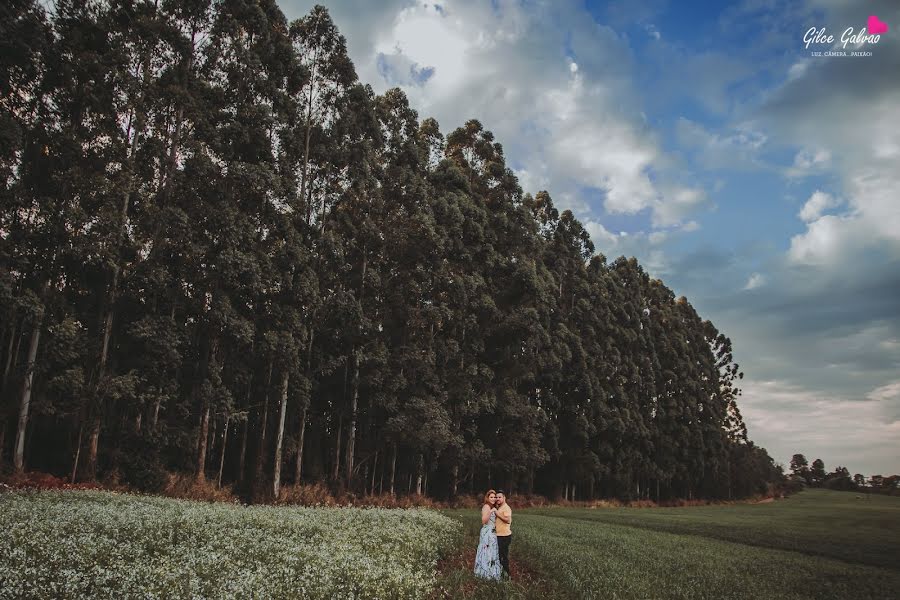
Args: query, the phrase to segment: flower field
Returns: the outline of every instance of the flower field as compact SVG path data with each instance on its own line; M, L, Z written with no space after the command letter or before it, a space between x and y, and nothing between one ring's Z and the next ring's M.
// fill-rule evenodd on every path
M453 520L430 510L402 509L247 507L88 491L66 492L9 492L0 495L0 598L173 598L419 598L428 595L434 584L436 563L459 539L460 525Z

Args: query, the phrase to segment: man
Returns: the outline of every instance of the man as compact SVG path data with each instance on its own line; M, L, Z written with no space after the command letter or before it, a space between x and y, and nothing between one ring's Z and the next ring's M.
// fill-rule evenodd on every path
M509 549L511 541L511 526L512 512L510 507L506 502L506 494L500 489L496 494L497 509L496 514L496 532L498 543L499 557L502 568L507 578L511 577L509 565Z

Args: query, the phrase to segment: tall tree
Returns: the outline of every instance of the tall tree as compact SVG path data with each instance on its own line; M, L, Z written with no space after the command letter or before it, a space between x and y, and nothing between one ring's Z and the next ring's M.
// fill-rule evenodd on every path
M803 454L794 454L790 462L790 467L793 474L803 479L808 483L810 483L810 473L808 460L806 458Z
M822 485L825 481L826 475L825 467L823 461L817 458L813 462L810 469L810 479L812 484L818 486Z

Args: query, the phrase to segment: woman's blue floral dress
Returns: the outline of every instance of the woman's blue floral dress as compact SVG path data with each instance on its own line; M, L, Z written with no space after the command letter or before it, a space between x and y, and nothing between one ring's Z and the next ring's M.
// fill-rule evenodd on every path
M483 578L490 579L499 580L501 576L501 565L499 559L499 553L498 544L495 526L496 514L492 512L488 522L481 528L480 535L479 544L476 555L474 571L475 575Z

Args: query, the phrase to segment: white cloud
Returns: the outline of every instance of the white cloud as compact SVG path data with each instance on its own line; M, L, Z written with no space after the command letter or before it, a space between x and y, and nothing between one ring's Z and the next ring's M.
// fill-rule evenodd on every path
M810 64L808 60L802 60L793 64L792 64L788 71L788 79L791 80L797 79L803 76L808 68Z
M804 150L800 152L795 156L794 165L795 168L806 170L818 166L823 165L829 162L831 155L829 151L821 148L814 151L808 150Z
M374 48L375 56L382 55L400 54L413 63L434 69L434 73L427 86L435 93L452 94L464 84L468 77L468 55L478 43L478 39L464 34L462 22L438 9L435 5L421 4L403 9L396 17L393 28L381 36ZM387 81L388 85L402 85L407 82Z
M752 290L757 288L761 286L765 283L765 277L759 273L752 273L748 280L743 289L746 290Z
M583 209L582 220L601 211L599 206L588 205L588 199L603 199L603 209L614 214L635 214L647 210L658 227L676 224L704 205L688 196L702 196L700 189L688 193L662 188L672 178L671 161L641 111L642 97L634 87L629 40L606 25L598 24L582 4L573 0L544 5L509 2L483 3L470 0L452 0L439 6L422 3L392 6L390 18L377 14L378 26L360 33L360 7L337 1L329 8L340 29L347 34L358 75L378 92L399 84L421 116L435 116L446 133L475 117L501 141L527 192L543 188L569 207ZM678 179L686 190L698 187L683 177ZM361 36L365 44L355 42L353 36Z
M434 75L434 67L424 67L413 61L397 48L393 54L378 53L378 64L379 72L386 81L396 85L415 86L422 86Z
M653 245L659 245L665 242L668 238L669 233L662 231L656 231L649 234L648 238L649 242Z
M803 149L797 153L791 166L785 170L785 176L790 179L806 177L826 172L831 165L831 152L823 148L813 149Z
M833 267L844 264L842 251L848 244L852 244L860 232L852 225L858 225L858 221L847 218L826 215L808 224L807 232L792 237L788 255L789 261L794 264L813 265L823 267Z
M800 217L808 221L806 231L792 238L788 256L789 262L818 266L823 269L840 270L858 260L863 260L864 253L876 248L894 257L900 256L900 190L900 172L878 171L871 169L863 169L847 175L844 183L848 196L848 213L838 216L826 215L815 218L824 209L835 206L835 200L826 194L813 195L800 212Z
M789 262L816 266L819 270L837 272L852 264L871 265L870 253L874 251L890 260L900 257L900 172L900 130L892 124L900 123L900 83L895 79L885 79L882 74L900 66L896 42L881 48L878 61L852 65L838 61L822 61L807 69L801 77L787 83L773 94L771 104L764 113L778 142L789 147L802 140L803 148L796 156L788 175L823 172L836 179L835 188L847 207L840 215L824 215L825 211L839 205L832 195L818 192L810 198L799 215L807 224L807 230L793 238L788 253ZM835 93L835 81L842 81L841 93Z
M826 210L840 206L840 201L831 195L817 190L811 196L800 211L799 216L802 220L808 223L819 219Z
M654 209L652 217L654 227L666 227L680 224L686 217L697 212L699 208L707 204L707 195L702 189L677 186L663 186L662 195L654 204ZM688 232L693 229L683 229Z
M900 381L899 381L881 386L873 390L867 396L870 400L881 401L886 401L895 400L900 401Z
M541 191L549 191L549 182L546 170L546 165L540 164L533 164L527 168L519 169L514 171L520 185L524 192L534 194Z
M654 207L658 192L649 177L648 169L661 155L649 132L640 132L630 121L596 109L615 102L614 91L603 84L586 81L579 71L562 85L549 88L538 94L533 118L540 122L546 134L544 152L558 177L565 177L587 187L606 191L604 207L611 213L632 214Z
M866 469L894 472L897 466L895 461L886 458L885 448L897 448L900 437L900 421L891 421L885 418L884 407L880 399L852 399L838 398L777 380L761 381L745 379L742 385L743 391L741 409L750 430L750 437L766 448L775 459L787 466L793 453L804 453L809 460L821 457L829 471L841 464L851 471L873 474Z
M618 244L618 237L615 233L610 232L599 222L593 220L589 220L584 223L584 228L589 234L597 250L601 252L607 253L612 249L614 250Z
M682 145L691 150L699 163L710 169L757 169L764 166L758 156L769 140L769 136L754 123L741 123L721 133L712 131L700 124L684 117L680 117L676 122L676 134Z

